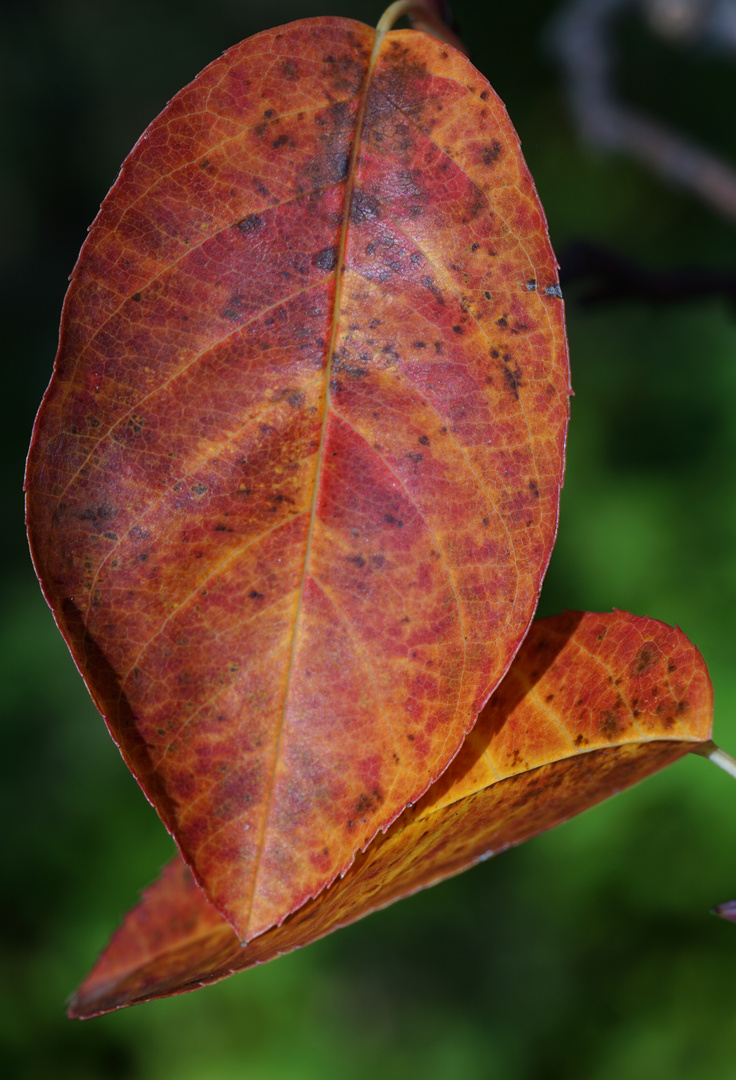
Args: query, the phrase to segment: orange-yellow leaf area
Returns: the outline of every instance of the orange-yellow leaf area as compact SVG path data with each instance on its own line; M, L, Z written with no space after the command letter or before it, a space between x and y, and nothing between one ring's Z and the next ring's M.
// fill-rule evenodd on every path
M381 907L547 829L654 772L711 738L712 690L703 659L682 633L654 620L618 613L607 615L570 613L535 623L512 666L449 769L416 806L407 811L356 860L344 877L281 924L242 948L237 935L209 903L181 859L172 862L127 918L70 1004L70 1016L85 1017L144 1000L190 990L300 947Z
M316 18L260 34L230 50L176 96L133 148L85 243L67 296L55 372L37 420L27 473L29 531L35 565L60 627L121 751L209 896L244 941L260 934L324 889L443 772L514 655L528 627L555 536L568 411L569 377L558 276L543 214L506 112L487 82L460 53L419 32L377 32L351 20Z

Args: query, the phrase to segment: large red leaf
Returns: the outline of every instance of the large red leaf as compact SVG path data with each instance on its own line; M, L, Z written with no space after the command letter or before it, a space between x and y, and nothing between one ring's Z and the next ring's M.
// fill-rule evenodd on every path
M535 623L504 681L489 702L455 761L419 804L400 817L386 834L377 838L342 879L279 926L242 948L236 934L209 903L180 859L172 862L131 912L72 1001L69 1015L83 1018L136 1002L193 989L300 947L364 915L553 826L652 773L710 739L713 694L703 659L681 632L656 621L624 614L569 614Z
M211 898L245 941L261 933L325 887L443 771L517 650L531 619L555 534L568 410L568 372L559 286L542 211L505 110L487 82L460 53L419 32L377 32L347 19L313 19L261 34L233 48L175 97L138 142L105 202L81 253L65 303L55 372L37 420L27 471L29 531L35 565L62 632L126 760Z

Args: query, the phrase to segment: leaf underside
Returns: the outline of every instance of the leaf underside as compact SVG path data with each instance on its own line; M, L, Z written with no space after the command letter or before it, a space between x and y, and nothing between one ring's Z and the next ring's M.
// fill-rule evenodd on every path
M452 48L414 31L377 32L350 20L316 18L260 34L230 50L177 95L134 148L84 244L66 300L56 369L35 426L27 474L29 536L36 568L55 617L123 755L209 896L243 941L258 936L326 887L443 772L525 637L555 536L568 410L569 378L559 284L543 214L505 110L485 79Z
M148 999L191 990L304 945L375 910L540 833L651 774L711 738L712 689L702 657L680 632L654 620L616 612L610 615L570 613L535 623L508 673L448 770L416 806L407 811L358 858L345 876L278 926L242 948L237 935L209 902L180 858L171 863L126 919L71 1002L70 1016L83 1018Z

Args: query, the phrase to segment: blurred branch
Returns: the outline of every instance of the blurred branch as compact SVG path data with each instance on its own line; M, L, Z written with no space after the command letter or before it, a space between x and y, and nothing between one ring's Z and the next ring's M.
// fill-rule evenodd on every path
M583 305L593 305L624 300L634 300L658 305L679 304L714 296L722 296L736 304L736 272L683 268L675 270L654 270L642 266L607 247L580 241L568 245L560 254L560 279L564 287L573 283L584 283L585 287L577 299Z
M662 37L676 43L691 44L704 44L721 52L736 52L736 0L641 0L645 15L653 31Z
M571 107L581 136L593 145L628 152L666 180L686 188L727 218L736 222L736 171L719 157L643 113L627 106L618 99L613 78L614 56L610 41L612 22L625 10L640 6L638 0L572 0L555 20L551 33L551 44L565 71ZM736 51L736 0L714 0L708 5L702 0L690 0L689 8L709 8L698 13L703 22L673 17L676 3L683 10L687 0L669 0L670 25L689 26L691 33L697 25L701 34L708 27L709 40L719 27L721 45L731 40ZM647 7L663 22L666 0L651 0Z

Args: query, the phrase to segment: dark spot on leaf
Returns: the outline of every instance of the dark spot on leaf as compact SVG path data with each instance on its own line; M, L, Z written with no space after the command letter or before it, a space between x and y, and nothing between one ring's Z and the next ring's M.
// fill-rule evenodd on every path
M482 159L484 164L489 165L497 160L500 156L502 152L502 146L499 141L494 139L489 146L484 148L482 151Z
M429 439L426 435L422 435L419 439L420 444L425 446L429 444Z
M614 712L610 710L604 710L600 716L601 727L605 737L611 740L617 737L620 731L620 727L618 718Z
M233 321L237 321L240 317L242 309L246 301L246 297L236 293L231 296L221 312L221 317Z
M254 589L249 594L249 598L254 600L259 599L263 599L264 595L260 593Z
M316 254L313 258L313 264L318 268L330 272L334 270L337 264L338 255L336 246L332 246L323 249Z
M640 675L654 664L657 658L657 652L653 642L647 642L642 648L632 665L632 671L634 675Z
M263 227L264 221L260 215L256 214L252 214L242 219L236 226L243 234L246 234L257 230Z
M518 401L519 398L518 388L521 384L521 373L518 367L513 371L504 361L503 368L503 374L507 387Z
M438 304L444 306L445 301L441 291L431 277L425 277L423 280L423 285L431 292Z
M350 209L350 221L354 224L360 224L366 221L375 219L380 216L380 206L376 198L371 194L360 189L354 189Z
M107 502L104 502L95 507L88 507L77 515L80 520L87 520L95 523L107 520L115 516L117 511Z

